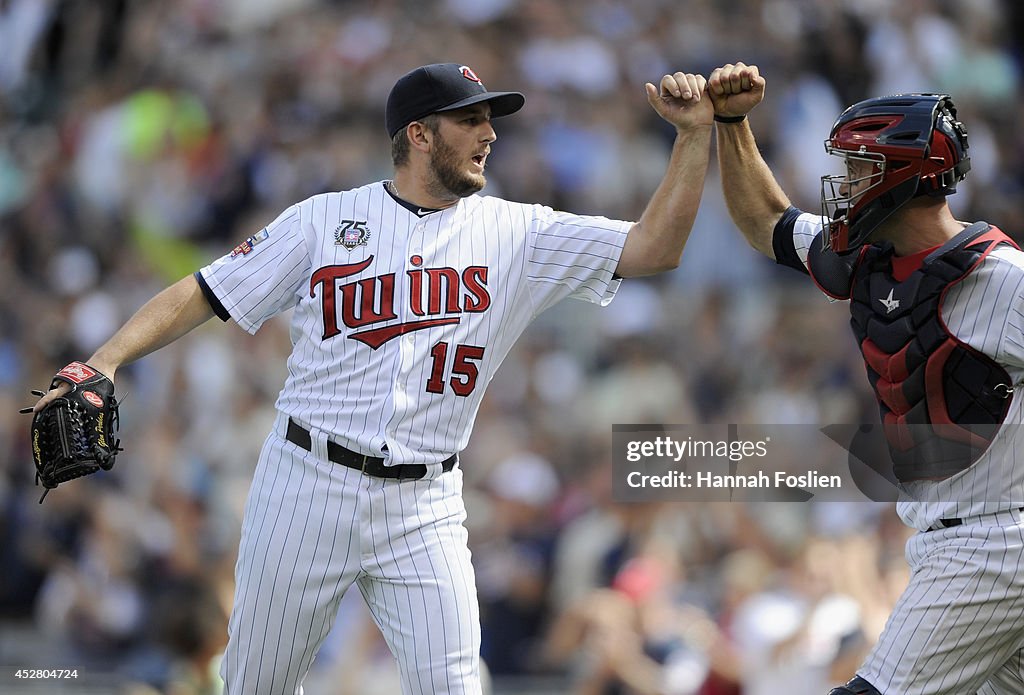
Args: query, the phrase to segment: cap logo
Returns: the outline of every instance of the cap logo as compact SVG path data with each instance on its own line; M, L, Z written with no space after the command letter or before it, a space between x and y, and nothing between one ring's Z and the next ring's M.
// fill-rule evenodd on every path
M460 74L468 80L482 85L482 82L472 69L465 65L459 67Z

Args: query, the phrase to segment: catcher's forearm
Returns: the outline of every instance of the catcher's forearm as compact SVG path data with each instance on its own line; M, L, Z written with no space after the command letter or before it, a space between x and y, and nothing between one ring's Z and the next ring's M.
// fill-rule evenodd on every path
M719 124L717 128L717 151L724 198L732 220L744 235L751 247L774 259L772 240L775 225L790 205L790 201L778 183L759 151L748 121L732 124Z
M667 171L638 222L629 232L616 272L620 277L633 277L663 272L677 267L694 222L700 202L710 155L711 126L699 126L677 133Z
M111 378L120 366L134 361L176 340L211 318L215 314L195 278L189 275L156 295L135 313L89 360L89 364Z

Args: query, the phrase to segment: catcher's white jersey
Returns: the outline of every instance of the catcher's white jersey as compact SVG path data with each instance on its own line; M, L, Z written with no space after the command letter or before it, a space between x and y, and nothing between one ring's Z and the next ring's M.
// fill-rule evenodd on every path
M973 466L959 474L938 482L917 482L903 486L897 511L907 525L923 531L934 525L939 519L962 518L1010 510L1024 507L1024 426L1021 392L1016 389L1004 424L990 447ZM949 290L942 307L942 318L954 336L999 362L1008 372L1016 385L1024 381L1024 252L1002 246L992 252L969 276ZM796 252L806 267L810 243L823 227L822 216L805 212L796 221L793 233Z
M289 208L260 233L201 271L202 277L233 319L253 333L271 316L294 306L290 332L294 349L288 361L288 377L276 407L305 425L326 431L340 444L359 453L388 458L388 463L437 463L465 447L486 386L518 336L539 313L568 295L604 304L610 301L620 282L612 276L631 223L569 214L547 208L474 195L450 208L420 215L403 205L379 182L349 191L319 195Z
M880 692L908 695L1009 695L1024 692L1024 578L1018 570L1024 556L1024 466L1018 455L1024 452L1021 394L1015 389L1006 421L987 451L966 471L941 481L918 482L903 486L897 510L904 522L920 531L907 542L906 557L911 568L910 582L899 599L879 639L856 673ZM999 247L963 280L949 289L940 316L954 336L1002 364L1017 385L1024 374L1024 252ZM797 218L792 231L798 259L806 266L809 246L824 225L821 216L804 213ZM959 519L960 523L945 528L935 525L941 519ZM895 297L877 297L881 301L894 301Z

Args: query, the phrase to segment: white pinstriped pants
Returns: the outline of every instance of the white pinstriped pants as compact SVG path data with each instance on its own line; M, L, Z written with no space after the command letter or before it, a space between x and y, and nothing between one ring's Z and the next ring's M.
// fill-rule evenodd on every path
M334 621L342 595L355 582L398 663L404 695L446 693L481 694L479 654L480 632L477 594L468 546L460 468L415 482L373 478L326 460L326 436L313 429L313 454L283 439L286 418L279 416L263 447L246 506L235 576L236 586L227 647L221 668L228 695L302 695L302 681Z
M1019 695L1024 692L1024 523L1019 512L1012 511L970 519L960 526L915 534L907 543L906 556L912 572L909 584L898 601L877 644L857 673L886 695Z

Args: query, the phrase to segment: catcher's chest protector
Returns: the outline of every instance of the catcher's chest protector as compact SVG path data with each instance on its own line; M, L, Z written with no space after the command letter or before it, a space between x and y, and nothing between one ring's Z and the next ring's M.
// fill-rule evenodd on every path
M876 395L897 479L905 482L949 477L970 467L990 445L1009 409L1011 377L999 363L953 336L941 318L941 307L949 289L970 274L993 249L1002 244L1017 245L997 228L978 222L926 257L921 266L902 282L892 276L892 246L871 246L865 250L852 270L850 289L851 326L863 356L869 380Z

